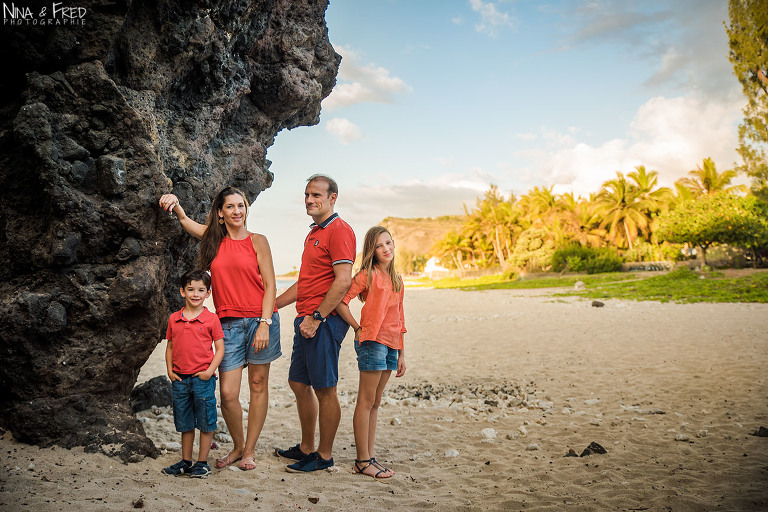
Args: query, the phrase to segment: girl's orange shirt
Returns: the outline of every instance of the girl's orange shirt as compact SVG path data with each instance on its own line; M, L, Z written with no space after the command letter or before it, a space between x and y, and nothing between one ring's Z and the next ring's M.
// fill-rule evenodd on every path
M360 337L361 341L373 340L397 350L403 349L403 334L407 331L405 326L403 306L404 286L400 292L394 292L390 278L375 268L371 281L370 289L366 289L367 281L367 273L364 269L356 274L349 290L342 301L348 305L351 299L362 293L365 300L362 308L360 323L362 329Z

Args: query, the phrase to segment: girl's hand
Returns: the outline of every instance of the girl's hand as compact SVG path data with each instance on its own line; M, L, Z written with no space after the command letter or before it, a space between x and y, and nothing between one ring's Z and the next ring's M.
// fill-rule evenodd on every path
M260 322L260 325L255 334L252 345L256 353L269 347L269 326L264 322Z
M182 380L176 373L171 370L168 371L168 376L171 382L177 381L181 381Z
M397 367L397 371L395 377L401 377L405 374L406 370L406 366L404 358L402 354L402 352L398 358Z
M359 326L355 329L354 334L354 341L359 343L360 339L360 335L362 328L363 327Z
M164 210L171 212L173 209L179 202L178 198L173 194L165 194L160 197L159 202L160 207Z

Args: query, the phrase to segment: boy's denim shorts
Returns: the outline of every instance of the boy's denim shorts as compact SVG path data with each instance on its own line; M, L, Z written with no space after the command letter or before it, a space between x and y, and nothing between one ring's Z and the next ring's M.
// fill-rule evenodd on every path
M259 317L250 318L228 317L220 319L224 335L225 350L223 359L219 367L220 373L240 368L248 364L268 364L282 356L280 340L280 322L278 313L274 312L271 318L272 324L269 328L269 346L257 353L252 345L255 334L261 323Z
M325 322L320 323L314 338L304 338L299 331L299 326L303 320L304 316L297 317L294 321L295 331L288 380L313 386L314 390L337 386L338 380L338 362L342 342L347 332L349 325L337 315L330 315Z
M191 376L172 382L172 388L174 423L177 432L187 432L197 429L203 432L214 432L217 428L217 414L215 392L217 378L213 376L207 381Z
M358 366L358 371L382 371L387 370L396 371L398 359L399 351L376 341L364 341L360 342L355 342L355 350L357 354Z

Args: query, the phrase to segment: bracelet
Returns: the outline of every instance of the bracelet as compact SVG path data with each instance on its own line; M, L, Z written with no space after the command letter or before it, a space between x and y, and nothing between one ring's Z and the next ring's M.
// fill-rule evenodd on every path
M362 329L362 326L358 326L358 328L354 329L354 331L355 333Z

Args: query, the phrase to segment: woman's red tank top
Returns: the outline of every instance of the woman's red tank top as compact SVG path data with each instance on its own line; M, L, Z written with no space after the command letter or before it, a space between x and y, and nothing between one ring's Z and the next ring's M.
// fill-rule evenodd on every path
M216 256L211 263L211 286L214 305L219 318L230 317L261 317L264 292L264 286L258 262L258 258L250 236L240 240L235 240L225 237L221 242Z

